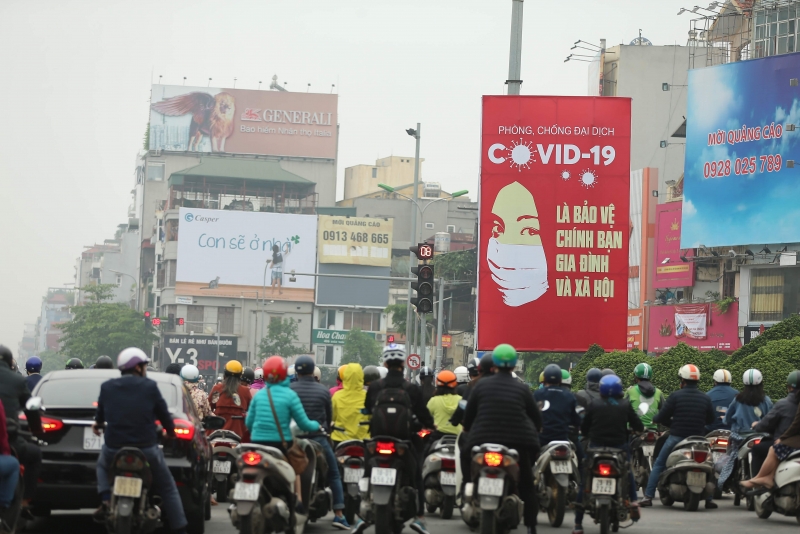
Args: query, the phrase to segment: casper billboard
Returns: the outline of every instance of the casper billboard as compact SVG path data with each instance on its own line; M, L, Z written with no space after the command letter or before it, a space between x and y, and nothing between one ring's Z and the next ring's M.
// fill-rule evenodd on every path
M800 161L800 131L787 131L786 126L800 124L800 88L790 85L790 79L797 79L800 54L795 53L748 61L743 61L689 71L683 218L681 246L687 248L751 244L800 242L800 206L797 202L800 186L796 168L788 168L787 160Z
M601 97L484 96L483 103L479 231L478 350L489 350L501 343L510 343L519 350L579 352L596 342L607 349L626 349L630 173L630 99Z
M289 92L152 85L149 148L171 151L210 152L288 156L335 159L336 153L336 136L338 95Z
M267 298L314 302L314 277L297 275L296 282L289 282L290 271L315 273L317 219L315 215L306 215L180 208L176 293L182 295L254 297L265 285ZM243 289L249 289L249 293L240 294Z

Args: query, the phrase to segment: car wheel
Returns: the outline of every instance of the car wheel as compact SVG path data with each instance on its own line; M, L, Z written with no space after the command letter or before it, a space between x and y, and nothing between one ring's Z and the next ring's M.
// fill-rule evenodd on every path
M211 520L211 492L207 486L205 494L206 496L204 506L204 517L206 521Z
M188 523L186 528L187 534L204 534L205 524L205 505L206 500L202 496L199 503L194 502L191 491L188 487L184 486L179 488L179 493L184 510L185 515Z

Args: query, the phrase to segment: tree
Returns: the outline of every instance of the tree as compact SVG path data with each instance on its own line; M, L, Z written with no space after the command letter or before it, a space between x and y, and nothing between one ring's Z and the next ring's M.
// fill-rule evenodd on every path
M86 295L90 302L95 303L100 303L112 300L114 295L113 294L114 290L117 286L113 284L98 284L96 285L88 285L80 288Z
M43 362L41 373L43 375L51 371L62 370L65 368L68 357L62 354L52 350L46 350L46 351L39 353L38 356ZM24 366L24 362L19 362L19 366Z
M348 334L345 340L343 350L344 354L341 360L341 364L352 363L358 363L363 366L372 365L378 365L381 352L380 344L371 336L363 332L359 329L353 329Z
M477 248L451 252L434 256L433 263L435 267L435 273L437 277L441 277L447 280L469 281L476 285L477 279Z
M393 304L385 308L384 312L390 315L390 319L395 332L406 332L406 327L407 305L403 304Z
M267 336L261 340L259 351L259 355L264 358L275 355L286 357L290 357L304 352L303 348L296 345L299 340L297 335L298 327L296 321L290 318L284 320L280 318L274 318L269 322Z

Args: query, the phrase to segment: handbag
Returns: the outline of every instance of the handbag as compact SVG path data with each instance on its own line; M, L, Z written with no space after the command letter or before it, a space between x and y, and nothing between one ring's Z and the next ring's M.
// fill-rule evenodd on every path
M299 475L306 471L309 461L305 452L295 441L290 448L287 446L273 401L271 394L270 388L266 388L273 416L276 424L283 448L286 452L287 461L293 468L296 474Z

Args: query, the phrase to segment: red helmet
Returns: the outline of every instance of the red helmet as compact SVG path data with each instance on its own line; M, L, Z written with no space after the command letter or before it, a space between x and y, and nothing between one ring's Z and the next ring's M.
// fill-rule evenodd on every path
M284 359L279 356L271 356L265 360L264 364L262 367L264 381L268 383L276 383L283 382L287 376L287 368Z

